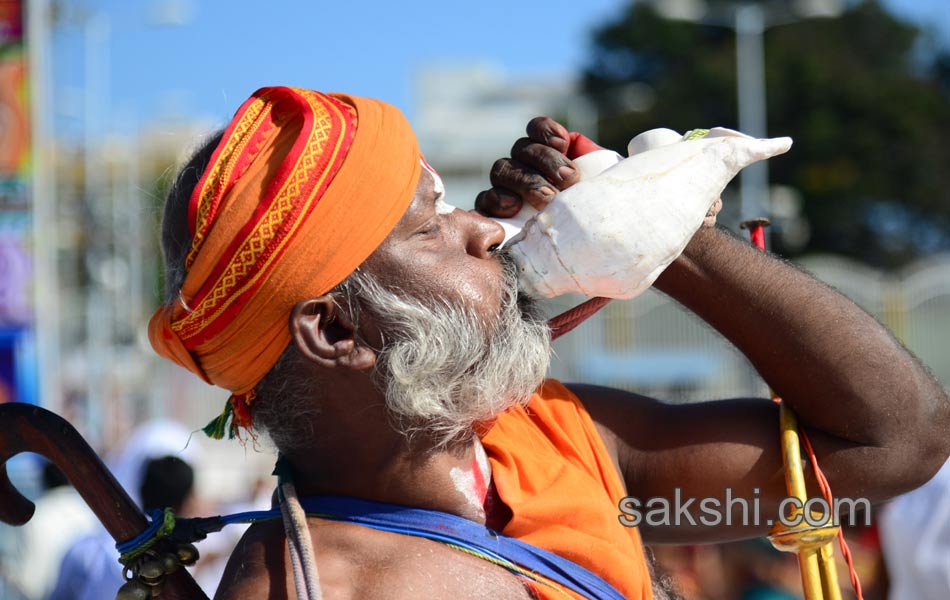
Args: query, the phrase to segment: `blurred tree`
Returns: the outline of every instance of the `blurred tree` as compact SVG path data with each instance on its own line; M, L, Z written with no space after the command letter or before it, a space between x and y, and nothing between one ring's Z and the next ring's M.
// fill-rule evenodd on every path
M927 43L922 31L889 15L875 0L856 3L839 18L803 21L770 29L765 36L766 76L769 135L791 135L796 141L791 153L770 162L770 183L790 186L800 191L812 234L805 251L828 251L849 255L876 266L895 267L919 256L950 248L950 54ZM622 15L595 31L593 49L584 77L585 88L598 108L600 141L618 150L624 149L629 133L665 126L681 131L715 125L737 127L735 36L731 30L663 19L647 4L634 2ZM652 91L653 103L633 109L621 100L632 83ZM780 254L802 251L783 243L780 234L773 245Z

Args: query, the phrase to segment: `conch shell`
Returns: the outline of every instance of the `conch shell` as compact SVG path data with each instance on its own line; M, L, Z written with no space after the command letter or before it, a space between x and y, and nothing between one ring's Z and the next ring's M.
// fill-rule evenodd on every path
M729 181L747 165L786 152L791 146L791 137L757 139L722 127L709 130L698 130L682 135L668 129L655 129L636 136L628 146L629 158L619 160L619 155L600 163L616 163L593 176L582 168L582 181L557 195L544 210L533 215L523 209L505 228L512 234L526 217L523 228L509 239L510 253L518 266L520 282L527 292L549 298L569 293L629 299L643 293L672 261L680 255Z

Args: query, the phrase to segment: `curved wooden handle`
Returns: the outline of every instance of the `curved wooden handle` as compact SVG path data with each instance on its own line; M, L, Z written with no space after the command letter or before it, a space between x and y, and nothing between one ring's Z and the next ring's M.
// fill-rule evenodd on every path
M22 452L32 452L42 455L61 470L115 541L125 541L133 538L148 527L147 519L94 451L70 423L52 412L37 406L21 403L0 404L0 520L12 525L23 525L32 517L35 506L10 483L5 464L10 458ZM170 599L191 600L207 600L207 597L185 569L178 569L165 580L161 597Z

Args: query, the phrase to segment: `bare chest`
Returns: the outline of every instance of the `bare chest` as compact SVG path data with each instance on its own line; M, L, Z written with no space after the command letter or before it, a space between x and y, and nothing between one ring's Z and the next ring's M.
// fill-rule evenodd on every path
M358 548L353 548L348 539L343 546L331 544L321 549L318 541L317 563L325 599L330 600L347 600L351 598L375 598L393 600L427 598L449 598L459 600L491 598L501 600L526 600L533 597L522 578L490 562L437 542L403 535L364 530L348 532L362 539Z

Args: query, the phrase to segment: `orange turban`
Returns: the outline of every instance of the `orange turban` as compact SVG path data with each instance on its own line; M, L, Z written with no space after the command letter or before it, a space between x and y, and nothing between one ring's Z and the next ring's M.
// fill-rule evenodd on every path
M205 430L214 437L222 437L230 417L232 437L237 427L250 426L254 387L273 366L290 342L289 316L296 302L326 294L357 268L386 237L407 209L415 191L421 170L419 146L407 121L397 108L375 100L285 87L260 88L236 111L189 201L188 217L193 242L186 258L187 273L176 303L157 309L149 324L149 338L156 352L233 393L225 412Z

